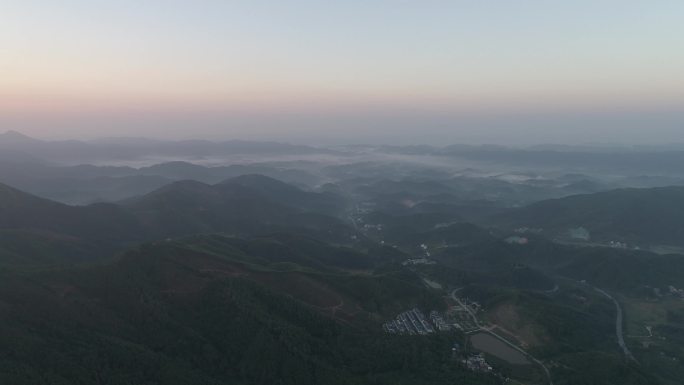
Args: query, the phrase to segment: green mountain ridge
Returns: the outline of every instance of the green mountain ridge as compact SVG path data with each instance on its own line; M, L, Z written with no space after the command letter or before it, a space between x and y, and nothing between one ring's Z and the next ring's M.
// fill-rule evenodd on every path
M71 206L36 197L5 185L0 185L0 229L21 231L32 234L42 242L49 244L48 238L67 238L79 241L72 243L52 243L53 248L47 248L44 254L68 255L73 246L74 261L91 260L109 256L138 242L201 233L223 232L241 234L267 233L287 228L293 231L314 233L325 239L341 242L349 241L355 232L340 220L313 210L309 205L334 206L341 201L335 196L301 191L297 188L262 176L249 187L232 180L216 185L209 185L193 181L174 182L141 197L118 204L101 203L85 206ZM258 190L261 183L286 189L290 193L281 197L276 194L266 197ZM22 254L16 247L12 254ZM36 250L27 250L25 254L33 254ZM76 248L88 251L83 253Z
M634 189L621 189L591 194L577 195L564 198L542 201L492 218L490 223L501 226L543 228L546 234L561 235L574 228L583 227L589 231L592 239L603 242L614 241L626 242L632 244L684 246L684 187L674 186L673 187Z

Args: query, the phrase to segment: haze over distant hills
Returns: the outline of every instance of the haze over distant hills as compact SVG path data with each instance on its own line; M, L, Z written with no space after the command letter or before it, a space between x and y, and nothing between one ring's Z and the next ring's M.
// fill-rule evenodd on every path
M525 148L452 145L443 147L423 146L340 146L332 148L304 146L271 142L255 142L167 141L136 138L128 138L85 141L42 141L11 131L0 136L0 181L40 196L71 204L85 204L97 202L113 202L147 193L173 181L191 179L211 184L236 176L248 174L262 174L308 189L316 189L327 183L348 184L355 178L366 177L421 183L429 176L434 179L429 183L446 183L452 191L441 190L441 194L457 196L467 191L499 201L501 191L518 191L519 197L507 203L522 202L579 193L586 193L624 187L655 187L684 184L684 174L679 166L684 160L684 151L670 149L644 148L549 146Z
M684 365L684 1L150 1L7 1L0 4L0 385L683 385Z
M15 131L8 131L0 135L0 149L11 152L18 160L30 160L67 165L86 163L104 163L109 164L125 162L132 164L147 165L155 161L184 159L202 163L219 163L229 160L238 160L240 155L250 159L272 160L282 157L328 156L334 158L373 154L427 156L479 163L492 163L512 167L527 167L577 169L590 169L596 172L645 173L657 171L661 175L672 175L680 173L677 167L684 158L684 145L670 144L659 146L600 146L540 145L525 147L513 147L486 145L472 145L448 144L442 147L422 145L402 146L309 146L284 143L234 140L224 141L193 140L175 141L140 138L109 138L84 141L72 140L48 141L32 138ZM11 160L11 156L4 155L2 159Z
M191 157L209 158L217 156L243 154L258 155L327 154L333 151L313 147L272 142L227 141L223 142L215 142L203 140L169 141L140 138L113 138L84 141L73 140L53 141L46 141L32 138L15 131L9 131L0 135L0 149L10 149L26 156L49 162L68 164L90 163L106 161L130 161L149 157L156 158L172 157L176 158Z
M111 378L123 384L137 384L152 378L168 383L311 384L503 384L508 377L527 385L584 383L642 385L675 385L684 371L676 362L684 357L680 320L684 319L684 245L681 240L684 227L684 173L673 167L680 152L621 148L508 148L488 146L350 146L322 148L273 143L187 141L179 142L136 139L60 142L40 141L10 131L0 138L0 197L0 345L0 383L92 383L92 378ZM397 332L389 322L415 307L439 333ZM514 363L503 352L476 346L474 336L488 335L522 354ZM68 156L96 156L98 164L69 164ZM483 358L492 369L474 370L466 363ZM622 336L633 360L623 352L617 336ZM615 328L622 313L625 333ZM141 164L122 165L120 160L129 158ZM644 167L625 167L638 158ZM440 330L439 316L450 325Z

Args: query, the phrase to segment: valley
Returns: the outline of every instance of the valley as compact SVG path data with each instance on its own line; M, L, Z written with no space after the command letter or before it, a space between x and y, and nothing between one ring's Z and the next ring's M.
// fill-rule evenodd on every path
M0 308L0 340L7 349L0 361L0 380L9 383L137 383L151 374L167 383L270 383L277 378L284 384L371 383L570 385L589 381L630 385L675 384L681 373L681 289L684 285L684 256L676 253L652 253L646 245L677 244L678 228L684 228L684 216L668 208L683 198L677 187L614 189L576 194L561 186L578 176L547 176L548 180L470 172L467 177L444 163L387 163L376 158L347 154L346 164L292 163L291 157L283 164L213 167L175 163L135 170L77 166L95 178L113 172L155 174L166 182L144 193L130 192L115 201L79 205L57 202L3 184L0 190ZM568 231L582 227L588 239L567 240ZM89 356L87 364L78 364L83 353ZM617 247L613 242L645 247Z
M1 0L0 5L0 385L683 385L684 375L684 1L533 1L303 0L105 1Z

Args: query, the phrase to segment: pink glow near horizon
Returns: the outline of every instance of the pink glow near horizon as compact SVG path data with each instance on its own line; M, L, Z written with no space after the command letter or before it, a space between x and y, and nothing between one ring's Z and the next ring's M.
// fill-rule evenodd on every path
M605 124L582 119L593 114L678 113L684 111L684 52L682 48L684 3L677 1L636 2L583 0L564 5L527 2L486 1L480 4L464 1L394 1L329 3L296 0L290 3L204 0L198 4L176 1L96 3L78 0L66 5L27 0L0 3L0 94L0 124L11 130L16 124L32 134L56 136L62 131L109 136L136 130L144 134L184 134L152 123L184 122L196 133L216 134L226 125L226 135L240 135L240 129L285 132L307 126L306 132L337 130L343 125L323 124L327 118L364 126L348 130L382 129L390 137L395 135L393 113L420 125L420 117L439 115L441 130L452 119L454 133L469 129L459 123L465 118L477 130L476 117L506 116L515 120L510 126L525 126L525 116L574 114L585 124ZM290 122L293 126L277 125L283 117L306 117L307 122ZM513 128L500 127L499 132L518 135ZM644 130L658 128L657 121ZM180 123L173 130L184 130Z

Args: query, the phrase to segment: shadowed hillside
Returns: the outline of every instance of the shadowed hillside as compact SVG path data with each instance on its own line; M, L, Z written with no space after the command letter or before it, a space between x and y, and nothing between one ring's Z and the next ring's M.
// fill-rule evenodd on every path
M544 201L513 211L495 218L492 223L509 226L523 226L541 228L548 234L561 235L574 228L582 227L588 230L592 240L605 242L610 240L649 245L684 245L684 186L647 189L624 189Z
M65 256L64 263L107 257L137 242L202 233L224 232L245 235L287 230L296 233L315 235L321 239L344 243L350 242L355 232L341 221L314 210L318 207L333 207L341 201L333 195L304 192L295 187L264 177L259 177L248 186L230 180L214 186L192 181L175 182L139 198L129 200L120 205L110 204L96 204L85 206L71 206L39 198L4 185L0 187L0 228L6 236L13 234L21 235L17 239L32 239L32 242L8 242L0 247L0 256L15 262L22 260L21 255L26 255L25 262L44 260L61 260L55 256ZM263 192L274 186L287 193L281 195L276 193L265 196Z

